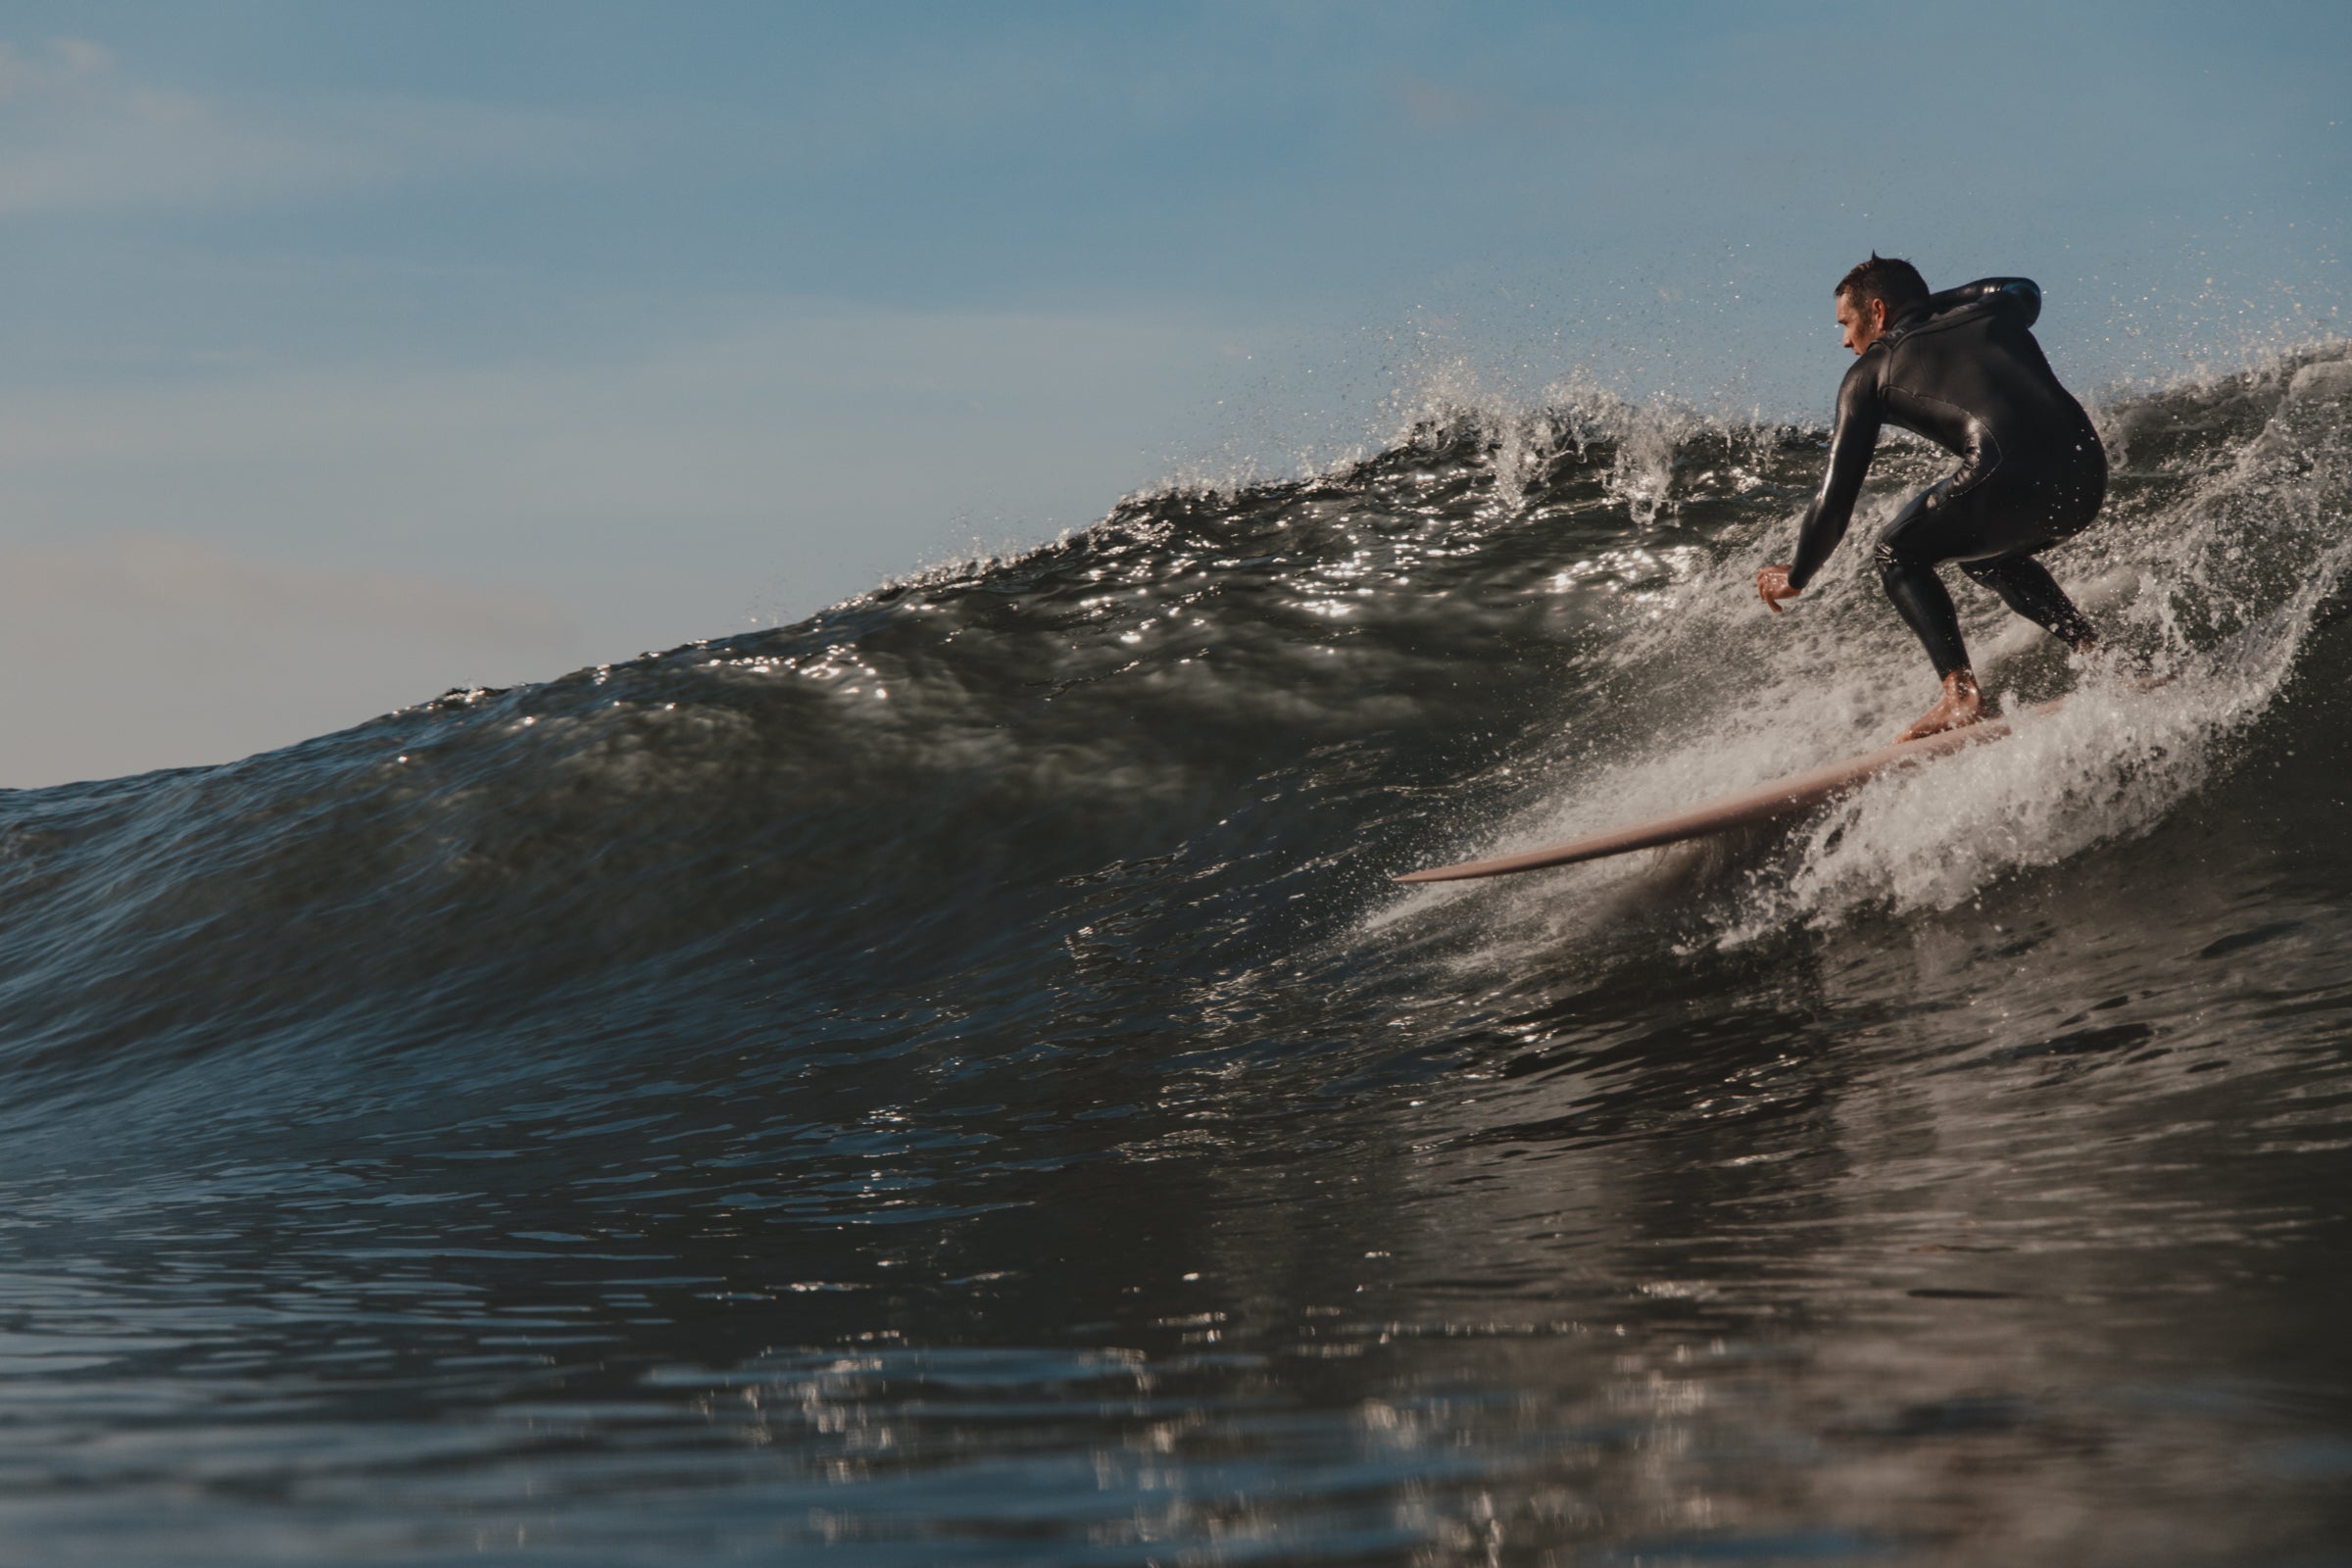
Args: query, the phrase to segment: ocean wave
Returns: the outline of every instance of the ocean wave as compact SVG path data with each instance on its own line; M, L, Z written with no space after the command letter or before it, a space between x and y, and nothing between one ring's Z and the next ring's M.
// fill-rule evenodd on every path
M1490 974L1572 941L1632 960L1955 904L2143 833L2237 767L2337 593L2352 533L2352 363L2338 346L2100 408L2117 478L2103 523L2052 557L2123 647L2173 681L2152 695L2087 675L1981 593L1959 591L1988 683L2006 703L2076 694L2003 745L1873 786L1696 885L1649 858L1481 888L1398 893L1388 875L1435 859L1521 847L1692 801L1882 741L1929 694L1924 665L1849 547L1789 617L1759 615L1746 585L1819 477L1823 432L1628 404L1576 384L1526 410L1432 391L1384 451L1302 477L1138 493L1097 526L1039 550L898 581L792 627L695 644L521 689L457 692L351 730L234 764L0 797L0 991L18 1116L43 1121L67 1101L221 1106L223 1119L495 1101L550 1070L601 1081L652 1040L721 1058L755 1041L765 1071L847 1056L976 1059L1095 1047L1140 1017L1259 1016L1311 974L1330 1000L1295 1036L1326 1039L1415 965ZM1857 535L1937 469L1937 454L1890 441L1865 498Z
M1881 742L1929 696L1929 670L1850 546L1787 616L1764 615L1751 588L1820 475L1825 434L1563 390L1526 409L1456 384L1410 405L1380 451L1281 479L1168 485L1051 547L898 581L806 621L503 691L468 690L238 764L0 796L0 1184L8 1238L0 1509L16 1537L146 1560L436 1561L507 1551L601 1564L823 1550L873 1563L1893 1555L2027 1563L2308 1557L2340 1538L2345 1393L2333 1376L2352 1100L2343 1048L2352 847L2341 830L2352 361L2340 346L2099 408L2117 477L2107 519L2052 561L2157 691L2079 665L1967 584L1955 584L1987 685L2020 713L2014 733L1764 834L1487 884L1403 890L1393 872L1636 817ZM1864 530L1943 460L1891 441L1864 503Z

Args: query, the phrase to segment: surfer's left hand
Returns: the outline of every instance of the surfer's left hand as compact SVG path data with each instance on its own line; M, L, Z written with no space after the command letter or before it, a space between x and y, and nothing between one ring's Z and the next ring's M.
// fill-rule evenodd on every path
M1759 595L1770 610L1777 614L1783 612L1781 601L1798 596L1801 590L1790 586L1788 582L1789 564L1771 564L1759 570L1756 581Z

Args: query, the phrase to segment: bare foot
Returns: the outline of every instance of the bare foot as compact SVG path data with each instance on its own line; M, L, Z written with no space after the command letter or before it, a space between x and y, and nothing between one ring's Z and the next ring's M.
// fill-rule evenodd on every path
M1939 701L1896 738L1898 744L1964 727L1979 722L1983 716L1982 695L1972 671L1963 669L1944 677L1942 695Z

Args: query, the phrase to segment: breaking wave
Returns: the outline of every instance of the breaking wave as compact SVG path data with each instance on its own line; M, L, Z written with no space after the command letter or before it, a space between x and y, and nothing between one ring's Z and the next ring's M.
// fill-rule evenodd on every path
M1022 1560L1133 1561L1150 1541L1388 1561L1479 1560L1489 1539L1634 1549L1646 1538L1521 1476L1531 1433L1671 1510L1799 1542L1880 1485L1825 1448L1803 1492L1731 1483L1688 1440L1706 1406L1661 1402L1669 1357L1710 1343L1800 1406L1851 1393L1777 1362L1752 1296L1784 1277L1858 1280L1872 1268L1768 1211L1706 1245L1766 1250L1710 1284L1704 1247L1653 1267L1631 1186L1571 1224L1542 1161L1617 1149L1579 1180L1681 1191L1688 1149L1756 1137L1933 1064L2118 1061L2218 1050L2234 1016L2271 1052L2241 1113L2326 1150L2342 1089L2315 1036L2342 987L2294 933L2352 922L2331 836L2352 644L2337 626L2352 540L2352 364L2340 344L2099 409L2115 475L2105 520L2050 559L2127 658L2088 668L1967 583L1954 585L1987 689L2020 716L2013 739L1892 777L1774 833L1493 883L1399 890L1395 872L1605 827L1881 744L1933 695L1929 668L1849 545L1788 616L1765 615L1750 589L1820 475L1825 432L1629 405L1578 386L1530 411L1431 403L1387 450L1304 478L1149 492L1054 546L897 582L805 621L504 691L470 690L237 764L0 796L0 1172L15 1232L10 1356L45 1357L43 1417L0 1442L11 1471L60 1482L38 1519L106 1523L128 1559L172 1556L179 1471L109 1443L168 1406L225 1454L187 1509L292 1531L290 1551L407 1562L474 1549L468 1531L416 1524L523 1506L587 1561L862 1541L869 1561L974 1560L1020 1532ZM1547 1363L1557 1417L1482 1350L1615 1322L1624 1386L1594 1357ZM1890 441L1856 518L1857 537L1939 469L1937 453ZM2219 955L2265 977L2235 1007L2180 999L2181 955ZM2212 1190L2217 1235L2338 1182L2257 1183ZM2188 1126L2174 1079L2144 1076L2102 1112ZM1996 1472L2105 1487L2073 1438ZM1394 1253L1424 1281L1368 1319L1356 1308ZM757 1515L628 1512L680 1487ZM309 1486L343 1487L329 1526L275 1512ZM1908 1158L1849 1119L1838 1159ZM285 1432L348 1451L330 1485ZM1954 1520L2033 1515L1972 1492ZM1619 1434L1628 1400L1674 1443Z

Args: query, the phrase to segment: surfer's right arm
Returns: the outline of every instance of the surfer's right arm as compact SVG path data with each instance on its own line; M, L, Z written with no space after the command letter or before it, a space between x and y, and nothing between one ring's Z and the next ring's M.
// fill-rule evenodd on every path
M1837 418L1832 439L1829 469L1800 525L1796 555L1787 573L1787 584L1791 593L1801 592L1842 538L1873 457L1882 422L1878 381L1887 357L1885 348L1876 347L1860 356L1846 373L1839 390Z

